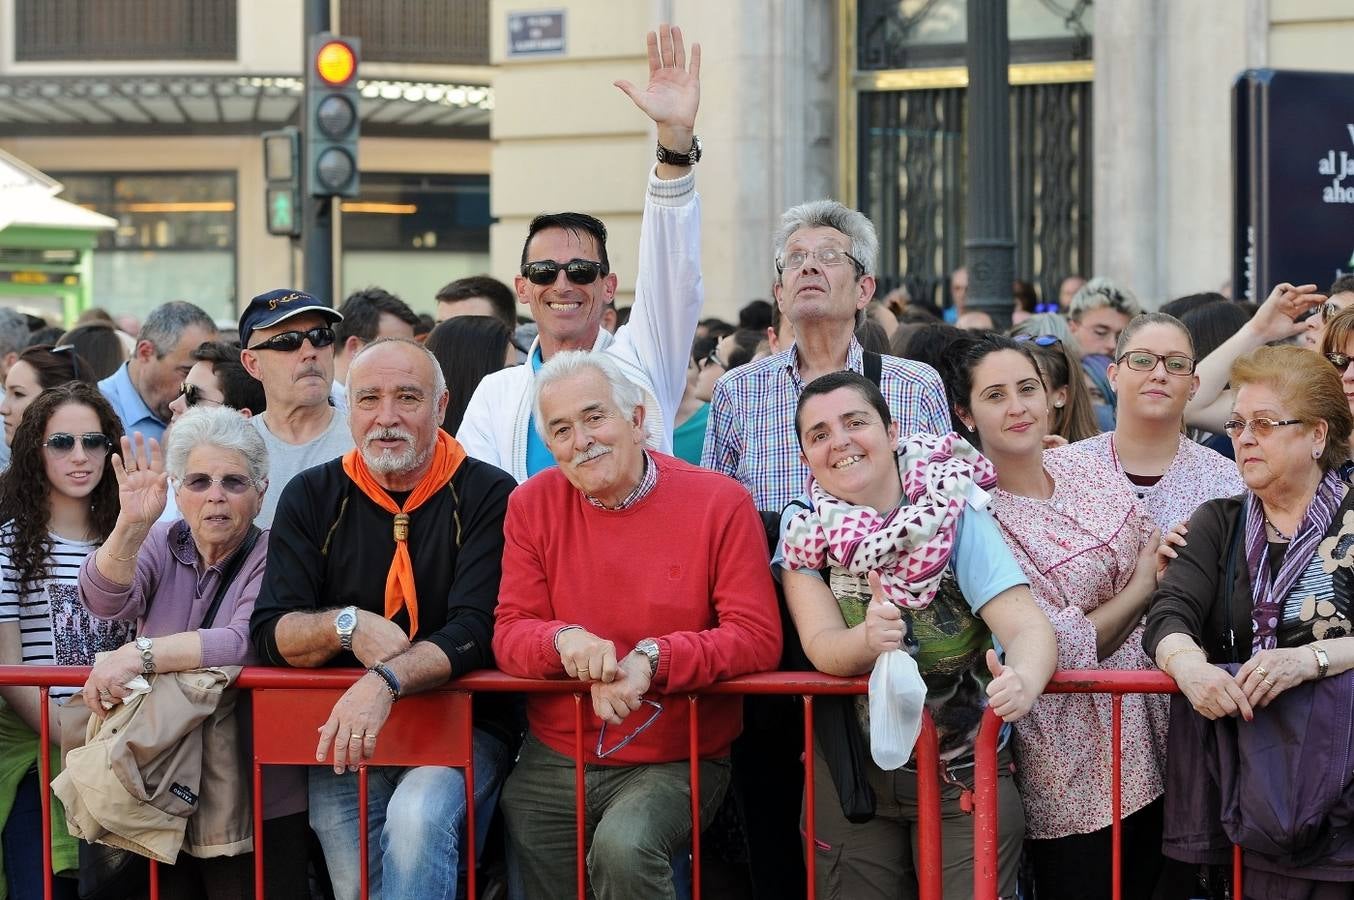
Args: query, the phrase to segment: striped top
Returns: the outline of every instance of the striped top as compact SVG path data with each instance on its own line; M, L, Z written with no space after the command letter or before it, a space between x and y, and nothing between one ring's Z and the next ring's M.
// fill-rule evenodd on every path
M0 530L0 623L18 621L20 629L23 663L29 665L92 665L96 653L115 649L130 640L136 623L106 621L95 618L78 598L78 576L81 564L100 545L96 542L71 541L49 532L51 548L48 558L48 577L39 582L35 589L19 593L18 574L10 559L10 548L13 537L11 525L7 522ZM51 694L56 697L67 697L77 692L78 688L53 688Z

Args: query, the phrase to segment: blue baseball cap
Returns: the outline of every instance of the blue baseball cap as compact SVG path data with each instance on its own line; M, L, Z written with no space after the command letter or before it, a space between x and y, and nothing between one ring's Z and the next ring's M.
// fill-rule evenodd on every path
M276 289L254 297L240 316L238 329L242 347L248 348L254 329L270 327L302 313L315 312L325 316L331 324L344 320L343 316L331 307L302 291L290 289Z

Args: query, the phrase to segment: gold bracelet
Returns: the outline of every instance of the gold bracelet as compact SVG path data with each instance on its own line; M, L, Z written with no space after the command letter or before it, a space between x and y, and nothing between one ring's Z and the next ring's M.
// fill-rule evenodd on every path
M1177 648L1169 653L1159 668L1169 675L1169 666L1173 658L1177 655L1183 652L1191 652L1198 653L1206 657L1206 653L1200 648L1196 646L1186 646Z

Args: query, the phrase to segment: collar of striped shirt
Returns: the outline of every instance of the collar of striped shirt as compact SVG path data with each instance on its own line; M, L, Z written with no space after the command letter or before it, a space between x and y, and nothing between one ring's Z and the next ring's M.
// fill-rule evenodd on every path
M658 468L652 459L649 451L645 450L643 454L644 464L644 473L636 487L616 507L608 507L600 500L585 493L584 495L588 502L596 508L617 511L626 509L634 505L651 493L658 481Z

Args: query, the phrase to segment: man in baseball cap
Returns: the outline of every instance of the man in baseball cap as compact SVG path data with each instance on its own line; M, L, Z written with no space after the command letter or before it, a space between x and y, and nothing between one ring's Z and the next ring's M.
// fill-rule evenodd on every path
M268 445L270 486L256 522L262 528L270 527L282 489L298 472L342 455L354 446L345 418L330 403L330 388L333 376L335 334L331 325L343 319L334 309L301 290L281 289L254 296L240 317L241 362L250 375L262 383L268 407L265 412L250 419Z

